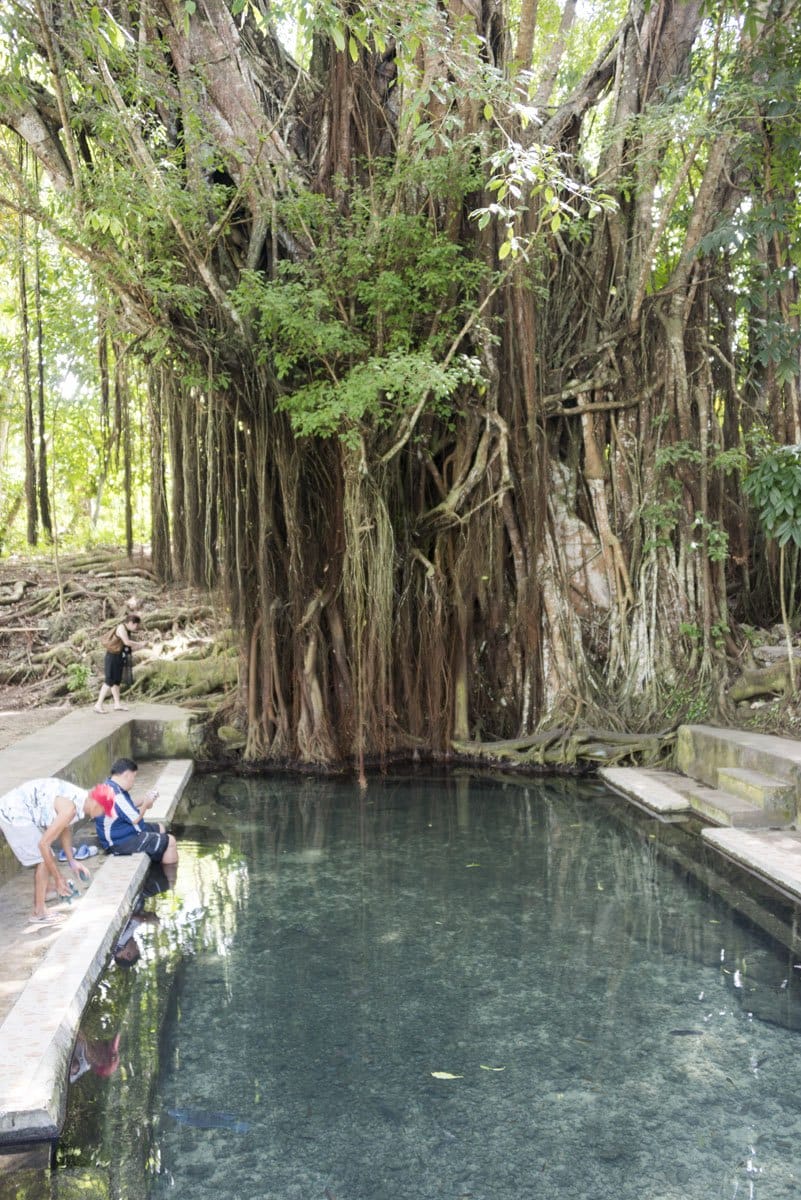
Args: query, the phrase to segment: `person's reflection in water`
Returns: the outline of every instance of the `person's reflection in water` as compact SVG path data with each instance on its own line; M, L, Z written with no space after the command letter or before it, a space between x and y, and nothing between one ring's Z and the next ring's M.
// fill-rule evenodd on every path
M144 910L146 899L171 889L174 879L174 874L169 874L161 864L153 863L128 921L119 936L112 952L113 961L121 968L132 967L141 958L141 951L135 935L140 926L144 924L159 925L159 916L155 913Z
M107 1077L112 1075L119 1066L119 1052L120 1034L108 1039L94 1039L88 1037L80 1030L76 1039L70 1064L69 1081L72 1085L89 1070L98 1076Z

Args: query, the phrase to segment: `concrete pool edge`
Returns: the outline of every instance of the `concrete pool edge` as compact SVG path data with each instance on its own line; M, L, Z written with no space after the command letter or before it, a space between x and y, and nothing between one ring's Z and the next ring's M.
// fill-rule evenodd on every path
M83 1010L106 962L116 936L127 919L135 897L150 867L145 856L103 859L94 872L90 886L49 943L43 958L40 954L0 1027L0 1147L53 1139L59 1135L66 1107L70 1057ZM147 739L155 745L154 734L163 714L167 725L178 720L188 729L190 715L168 706L147 705L106 720L87 721L85 713L74 713L49 728L51 753L43 753L40 734L34 734L0 754L0 770L13 787L16 773L27 779L49 773L66 776L76 757L94 759L98 753L141 753L136 738L136 721L145 721ZM142 764L143 785L157 786L161 794L151 813L154 819L169 820L195 767L191 759L177 758L161 764ZM72 756L60 767L52 761L54 747L68 748ZM99 777L108 769L107 760ZM66 722L69 728L58 730Z
M794 828L737 828L706 824L699 833L703 842L753 875L763 880L776 891L795 903L801 903L801 832ZM635 768L601 768L597 774L611 790L657 819L672 821L700 815L692 810L687 796L693 782L678 773Z

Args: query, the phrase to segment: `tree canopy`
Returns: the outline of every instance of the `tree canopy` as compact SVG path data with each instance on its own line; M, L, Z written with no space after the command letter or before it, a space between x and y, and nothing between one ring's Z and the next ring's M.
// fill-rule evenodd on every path
M240 701L253 759L332 762L525 736L542 725L598 716L641 730L715 698L743 622L772 618L797 585L797 553L780 579L743 483L767 448L800 442L798 264L801 35L798 0L768 2L473 0L268 5L264 0L164 0L103 6L19 0L0 17L0 238L15 284L4 296L2 438L17 454L19 484L0 496L5 527L24 502L30 542L49 507L42 483L58 479L58 525L80 525L72 508L83 494L89 520L101 521L103 482L119 463L123 481L111 509L129 544L146 527L161 576L225 586L240 642Z

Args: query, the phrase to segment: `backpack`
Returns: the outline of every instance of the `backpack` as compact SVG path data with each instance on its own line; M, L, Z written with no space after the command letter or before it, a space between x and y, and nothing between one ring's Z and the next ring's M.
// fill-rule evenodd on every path
M101 645L108 653L119 653L123 648L124 644L121 639L117 636L116 632L117 624L112 629L108 630L101 638Z

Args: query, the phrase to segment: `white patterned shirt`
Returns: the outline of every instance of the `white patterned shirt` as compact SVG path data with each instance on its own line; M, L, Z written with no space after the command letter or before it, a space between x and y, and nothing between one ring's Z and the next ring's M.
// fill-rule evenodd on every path
M34 825L43 830L47 829L56 818L55 801L57 797L63 796L75 806L76 814L72 821L83 819L85 802L87 791L59 778L45 778L28 781L0 797L0 818L11 825Z

